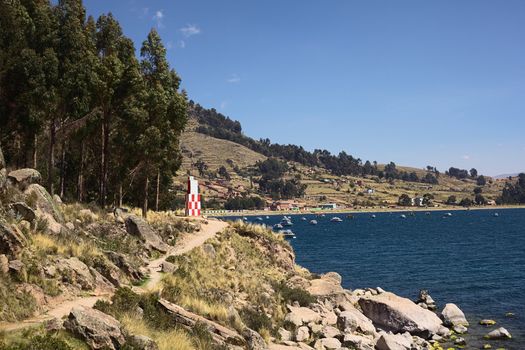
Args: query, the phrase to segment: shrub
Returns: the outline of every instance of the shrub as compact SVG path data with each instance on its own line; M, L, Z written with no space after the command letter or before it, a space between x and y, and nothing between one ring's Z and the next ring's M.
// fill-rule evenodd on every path
M250 308L243 308L240 313L241 318L244 323L250 328L258 332L259 332L263 329L272 329L273 327L272 320L267 316L263 313L257 311Z
M19 342L1 348L7 350L74 350L65 341L59 338L53 336L49 334L39 335L34 336L27 342Z
M310 304L316 302L316 298L307 291L299 288L292 288L283 283L281 283L276 287L276 291L280 293L282 297L284 302L289 303L293 303L291 302L297 301L301 306L306 307Z

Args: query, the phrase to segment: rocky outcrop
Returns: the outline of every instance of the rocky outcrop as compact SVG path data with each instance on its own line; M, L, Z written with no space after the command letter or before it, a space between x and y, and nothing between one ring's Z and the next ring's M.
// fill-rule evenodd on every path
M435 302L428 292L427 290L420 290L418 299L415 303L425 309L428 309L434 311L437 309Z
M315 296L331 296L341 294L345 292L341 285L341 276L334 272L329 272L329 273L322 275L321 278L312 280L310 282L310 286L305 289L310 293Z
M138 269L133 266L129 260L124 254L118 253L109 250L106 254L110 261L114 264L133 280L135 281L139 281L145 278L145 275Z
M64 324L66 329L83 340L93 349L105 349L116 350L121 348L126 343L125 338L122 332L120 323L114 318L95 309L91 309L73 308Z
M166 253L169 249L169 245L163 242L160 236L151 228L149 224L142 219L134 215L130 215L126 218L125 223L126 229L128 233L138 237L150 248L154 249L162 253Z
M366 296L359 298L359 303L364 315L373 321L377 325L383 328L399 333L407 332L427 338L437 333L442 325L442 321L433 312L423 309L408 299L400 297L392 293L386 292L376 295Z
M447 303L441 313L444 324L451 327L458 326L469 326L469 323L466 318L463 312L456 305L452 303Z
M187 329L193 329L197 323L204 324L208 329L215 343L223 345L227 343L229 344L240 345L246 343L244 339L240 334L217 323L209 320L199 315L190 312L181 307L163 299L159 299L158 303L173 319L180 326Z
M13 185L18 187L22 191L26 189L29 185L34 184L40 183L41 179L42 179L41 175L37 170L29 168L24 168L9 172L8 179Z
M375 334L375 328L371 320L365 316L358 310L354 307L352 307L347 310L340 313L337 320L338 327L346 332L359 332L365 334Z
M333 350L340 349L342 345L340 341L341 340L339 340L335 338L324 338L317 340L314 346L314 349L319 350Z
M26 240L22 233L18 231L15 227L8 226L8 224L0 222L0 254L4 254L10 257L16 257L20 253L22 249L26 244Z

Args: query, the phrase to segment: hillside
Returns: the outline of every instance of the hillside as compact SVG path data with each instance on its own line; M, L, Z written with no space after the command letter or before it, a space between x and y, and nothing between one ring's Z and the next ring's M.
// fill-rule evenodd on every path
M433 196L432 205L443 206L450 196L455 196L458 202L465 198L474 199L474 189L478 187L476 179L469 176L461 179L439 172L407 166L395 166L395 176L389 179L387 174L389 165L367 162L345 155L350 161L347 165L348 171L333 164L341 161L325 151L309 152L298 146L273 144L268 140L255 140L243 134L241 124L213 110L207 110L198 105L191 105L188 126L182 136L181 145L183 157L182 169L177 179L179 183L184 181L184 177L188 172L202 180L202 194L216 207L235 196L261 196L268 204L277 199L259 190L257 183L261 176L255 164L270 157L278 158L289 165L289 170L282 176L283 180L300 179L301 184L307 185L304 196L289 199L300 206L314 207L323 203L336 203L340 206L357 208L395 206L403 193L412 198L429 194ZM482 194L487 201L497 200L506 182L486 177L486 183L482 188ZM218 168L225 166L230 179L218 174ZM205 164L206 169L204 173L199 172L196 165L200 160Z

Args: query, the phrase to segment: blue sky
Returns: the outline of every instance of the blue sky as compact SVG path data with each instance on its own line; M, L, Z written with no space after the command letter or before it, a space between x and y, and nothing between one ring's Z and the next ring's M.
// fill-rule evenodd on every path
M152 26L157 28L167 46L170 63L178 71L191 98L206 107L211 107L241 122L246 134L253 137L269 137L273 142L301 144L307 149L324 148L336 153L343 150L359 158L422 167L432 164L442 171L451 166L476 169L487 175L525 171L525 1L519 0L428 0L363 0L359 1L267 0L191 0L126 0L116 1L88 0L84 3L89 14L113 13L120 22L126 35L132 38L138 49Z

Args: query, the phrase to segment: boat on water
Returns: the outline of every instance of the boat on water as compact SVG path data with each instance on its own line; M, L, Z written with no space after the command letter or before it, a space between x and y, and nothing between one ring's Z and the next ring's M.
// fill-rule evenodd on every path
M401 214L400 217L401 218L405 218L408 217L404 214Z
M451 217L452 215L452 213L448 212L444 214L444 217Z
M312 225L317 225L318 224L317 220L310 220L309 224L310 223Z
M286 237L290 237L294 238L296 237L295 233L292 233L294 232L288 229L286 230L282 230L278 231L278 234L280 234Z
M280 223L283 227L286 226L293 226L293 224L290 219L283 219Z
M280 230L278 229L283 229L283 225L282 225L278 223L279 224L276 224L272 227L275 229Z
M248 218L247 217L243 217L242 221L243 220L244 221L248 221Z
M492 215L495 217L499 217L499 212L498 214L497 212Z
M263 221L263 218L261 217L257 217L256 220L259 221Z
M329 220L332 222L342 222L343 220L341 218L337 217L334 217Z
M264 218L268 219L271 217L267 216Z
M376 218L376 216L377 215L373 214L372 213L371 218Z
M426 212L425 215L430 215L431 213L430 212Z
M308 220L304 217L301 218L302 221L305 221Z

